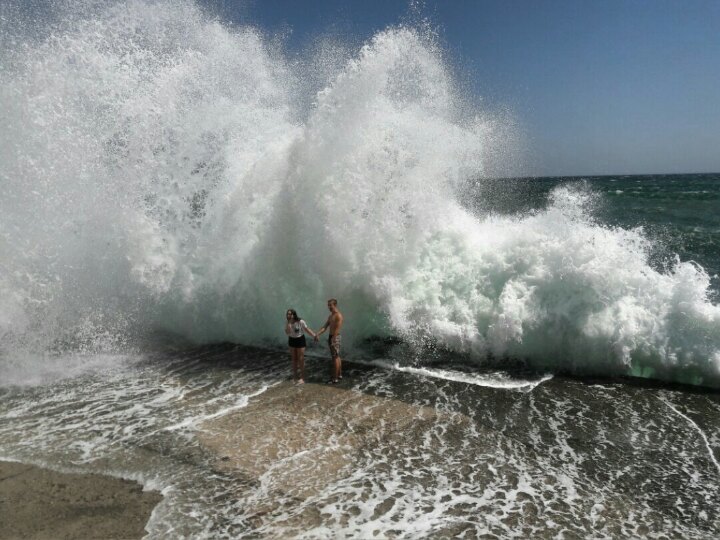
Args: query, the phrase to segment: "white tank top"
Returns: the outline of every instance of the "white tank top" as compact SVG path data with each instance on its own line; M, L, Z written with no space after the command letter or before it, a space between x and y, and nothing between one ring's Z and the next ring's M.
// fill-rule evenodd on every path
M308 328L304 320L300 320L295 322L290 323L290 332L288 333L289 337L295 338L299 338L303 336L304 331Z

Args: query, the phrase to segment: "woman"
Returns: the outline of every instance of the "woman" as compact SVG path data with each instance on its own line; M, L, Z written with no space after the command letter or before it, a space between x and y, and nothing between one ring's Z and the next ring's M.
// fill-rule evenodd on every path
M292 363L293 377L295 384L304 384L305 373L304 364L304 354L306 345L305 332L315 338L316 334L307 326L304 320L300 319L297 313L294 309L288 309L286 313L286 321L285 332L288 336L288 341ZM298 370L301 374L298 378Z

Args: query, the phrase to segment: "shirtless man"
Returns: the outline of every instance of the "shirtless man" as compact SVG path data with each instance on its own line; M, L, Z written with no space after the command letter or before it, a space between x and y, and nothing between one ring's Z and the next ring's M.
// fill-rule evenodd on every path
M328 342L331 356L330 371L330 379L327 384L337 384L338 380L342 378L342 371L340 353L340 346L341 342L340 331L344 321L343 315L337 308L337 301L335 298L328 300L327 304L330 314L326 322L318 331L315 337L315 341L319 341L319 336L329 329L329 337Z

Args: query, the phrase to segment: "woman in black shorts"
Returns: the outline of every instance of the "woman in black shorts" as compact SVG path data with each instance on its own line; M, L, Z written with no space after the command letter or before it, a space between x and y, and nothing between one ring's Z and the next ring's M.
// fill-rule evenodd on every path
M296 384L304 384L305 373L304 364L304 354L306 345L306 341L304 333L309 333L314 339L316 335L307 325L304 320L300 319L297 313L294 309L288 309L286 313L286 321L285 332L288 336L288 343L291 357L293 373L293 379ZM298 378L298 371L300 375Z

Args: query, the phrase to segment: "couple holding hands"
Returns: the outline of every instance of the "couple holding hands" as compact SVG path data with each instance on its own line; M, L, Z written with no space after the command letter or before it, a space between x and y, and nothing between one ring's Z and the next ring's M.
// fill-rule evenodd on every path
M326 322L316 333L308 327L304 320L299 317L294 309L288 309L286 313L286 321L285 332L288 336L288 342L292 363L294 384L304 384L305 373L304 362L304 355L306 344L305 333L310 334L317 343L319 336L329 329L329 337L328 342L331 356L330 369L330 378L327 384L337 384L342 375L340 352L340 332L343 322L343 316L337 308L337 299L329 299L327 303L330 314Z

